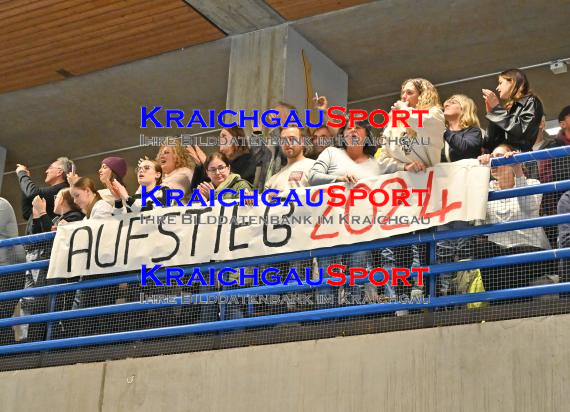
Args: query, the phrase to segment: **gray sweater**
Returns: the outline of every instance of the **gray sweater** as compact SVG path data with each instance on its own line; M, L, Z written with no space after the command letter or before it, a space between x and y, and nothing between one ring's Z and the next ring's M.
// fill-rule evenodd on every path
M380 165L374 158L370 157L366 162L360 163L354 162L348 155L344 149L332 147L328 147L319 156L314 165L309 172L309 185L313 186L334 183L337 177L346 175L348 173L356 174L360 179L380 175Z

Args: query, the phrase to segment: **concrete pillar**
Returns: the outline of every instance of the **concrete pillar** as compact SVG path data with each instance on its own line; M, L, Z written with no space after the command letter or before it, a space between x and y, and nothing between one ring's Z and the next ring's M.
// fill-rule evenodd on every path
M233 110L245 110L250 114L253 109L266 110L277 101L286 101L296 106L298 110L312 109L311 100L316 93L327 96L331 105L347 106L348 78L346 73L318 49L286 24L273 27L232 37L226 108ZM250 132L248 124L246 131Z

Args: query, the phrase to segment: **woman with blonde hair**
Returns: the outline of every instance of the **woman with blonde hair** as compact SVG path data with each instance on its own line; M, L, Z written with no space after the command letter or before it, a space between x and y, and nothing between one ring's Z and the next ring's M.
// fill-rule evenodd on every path
M419 172L440 162L442 149L444 144L443 136L445 129L444 118L438 93L432 83L425 79L416 78L407 80L402 83L400 99L394 103L391 110L405 110L411 113L407 121L410 127L405 127L401 122L395 127L390 126L385 129L383 135L388 144L384 146L378 160L381 167L381 175L398 171L406 171ZM423 123L421 128L419 125L419 117L418 113L412 113L412 109L428 109L428 113L422 115ZM392 119L392 111L389 118Z
M185 203L189 200L192 191L191 186L193 175L194 163L186 147L182 146L180 139L176 139L176 145L172 146L165 145L161 146L155 160L160 164L162 172L162 184L168 188L182 190L184 194L183 201Z
M486 140L483 145L490 152L502 144L508 144L516 150L531 151L536 139L544 112L542 103L538 97L532 93L527 77L520 69L509 69L499 74L497 90L499 97L492 90L482 89L487 111L486 117L489 121ZM500 100L504 101L502 105Z
M482 134L474 101L465 95L458 94L450 97L444 103L444 113L446 125L444 136L444 148L442 152L442 162L452 162L471 158L475 159L482 154ZM465 238L437 241L436 252L438 263L446 263L473 258L473 243L471 238ZM442 273L438 278L438 294L445 295L450 294L452 283L452 273ZM435 231L458 230L465 229L471 226L470 222L460 221L453 221L444 225L436 226Z
M457 94L452 96L444 102L444 113L446 128L444 135L444 148L442 154L442 162L452 162L464 159L472 158L476 158L481 155L482 143L482 134L475 104L473 100L466 96L461 94Z

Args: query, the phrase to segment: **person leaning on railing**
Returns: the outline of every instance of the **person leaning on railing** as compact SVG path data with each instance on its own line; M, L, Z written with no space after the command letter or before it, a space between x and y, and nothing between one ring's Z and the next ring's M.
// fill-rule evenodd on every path
M17 222L14 210L8 201L0 196L0 240L12 238L18 236ZM22 263L24 252L20 245L16 251L16 247L4 247L0 248L0 266L9 264Z
M520 229L508 232L500 232L487 235L487 239L478 242L475 252L477 258L488 258L550 249L550 245L542 227L536 227L527 229ZM496 269L487 269L482 271L484 283L486 290L494 290L503 288L528 286L530 282L534 281L541 277L553 274L552 268L545 263L514 266L514 268L500 267ZM495 224L539 217L542 194L531 195L502 199L488 202L486 223ZM527 179L520 164L513 164L504 166L492 167L490 172L493 178L488 185L490 191L518 188L539 184L539 180ZM512 147L502 143L490 155L486 154L479 157L481 164L489 164L492 157L511 157L514 153Z
M442 153L442 162L453 162L465 159L475 159L482 154L482 133L474 101L467 96L459 94L450 97L444 103L444 113L446 128L444 135L445 144ZM473 250L472 239L468 238L438 241L436 251L438 263L446 263L473 258ZM439 287L438 294L445 295L450 294L452 287L451 274L447 273L438 276ZM456 230L468 228L472 223L463 221L454 221L441 226L436 226L435 231Z
M0 240L14 238L18 236L18 231L17 222L14 210L9 202L0 196ZM23 262L25 253L21 245L6 247L0 247L0 266L16 264ZM0 291L4 292L7 291L21 289L24 283L24 280L21 273L15 272L0 276ZM13 315L14 309L12 301L0 301L0 318L7 318Z

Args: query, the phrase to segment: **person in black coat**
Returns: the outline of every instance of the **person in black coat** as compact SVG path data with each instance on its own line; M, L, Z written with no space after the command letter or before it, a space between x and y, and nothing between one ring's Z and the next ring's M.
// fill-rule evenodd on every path
M485 149L491 152L501 144L507 144L517 151L526 152L531 151L537 135L544 112L542 103L538 97L531 92L529 83L525 74L517 69L509 69L499 74L497 90L499 97L492 91L487 89L482 89L487 111L486 117L489 122L485 144ZM504 101L504 105L500 103L499 99Z
M482 143L483 145L482 133L476 111L476 106L472 99L464 95L458 95L452 96L444 102L444 113L446 125L446 129L444 133L444 145L441 158L443 162L453 162L464 159L475 158L482 154Z
M25 165L17 164L16 172L23 197L22 202L22 211L24 219L28 221L26 229L26 234L32 234L32 225L33 221L32 212L32 201L37 195L46 200L46 212L49 218L53 219L55 215L53 210L54 206L54 199L56 195L60 190L69 186L66 179L67 173L72 172L73 162L65 157L60 157L49 166L46 170L45 183L49 186L45 187L39 187L31 180L29 170Z

